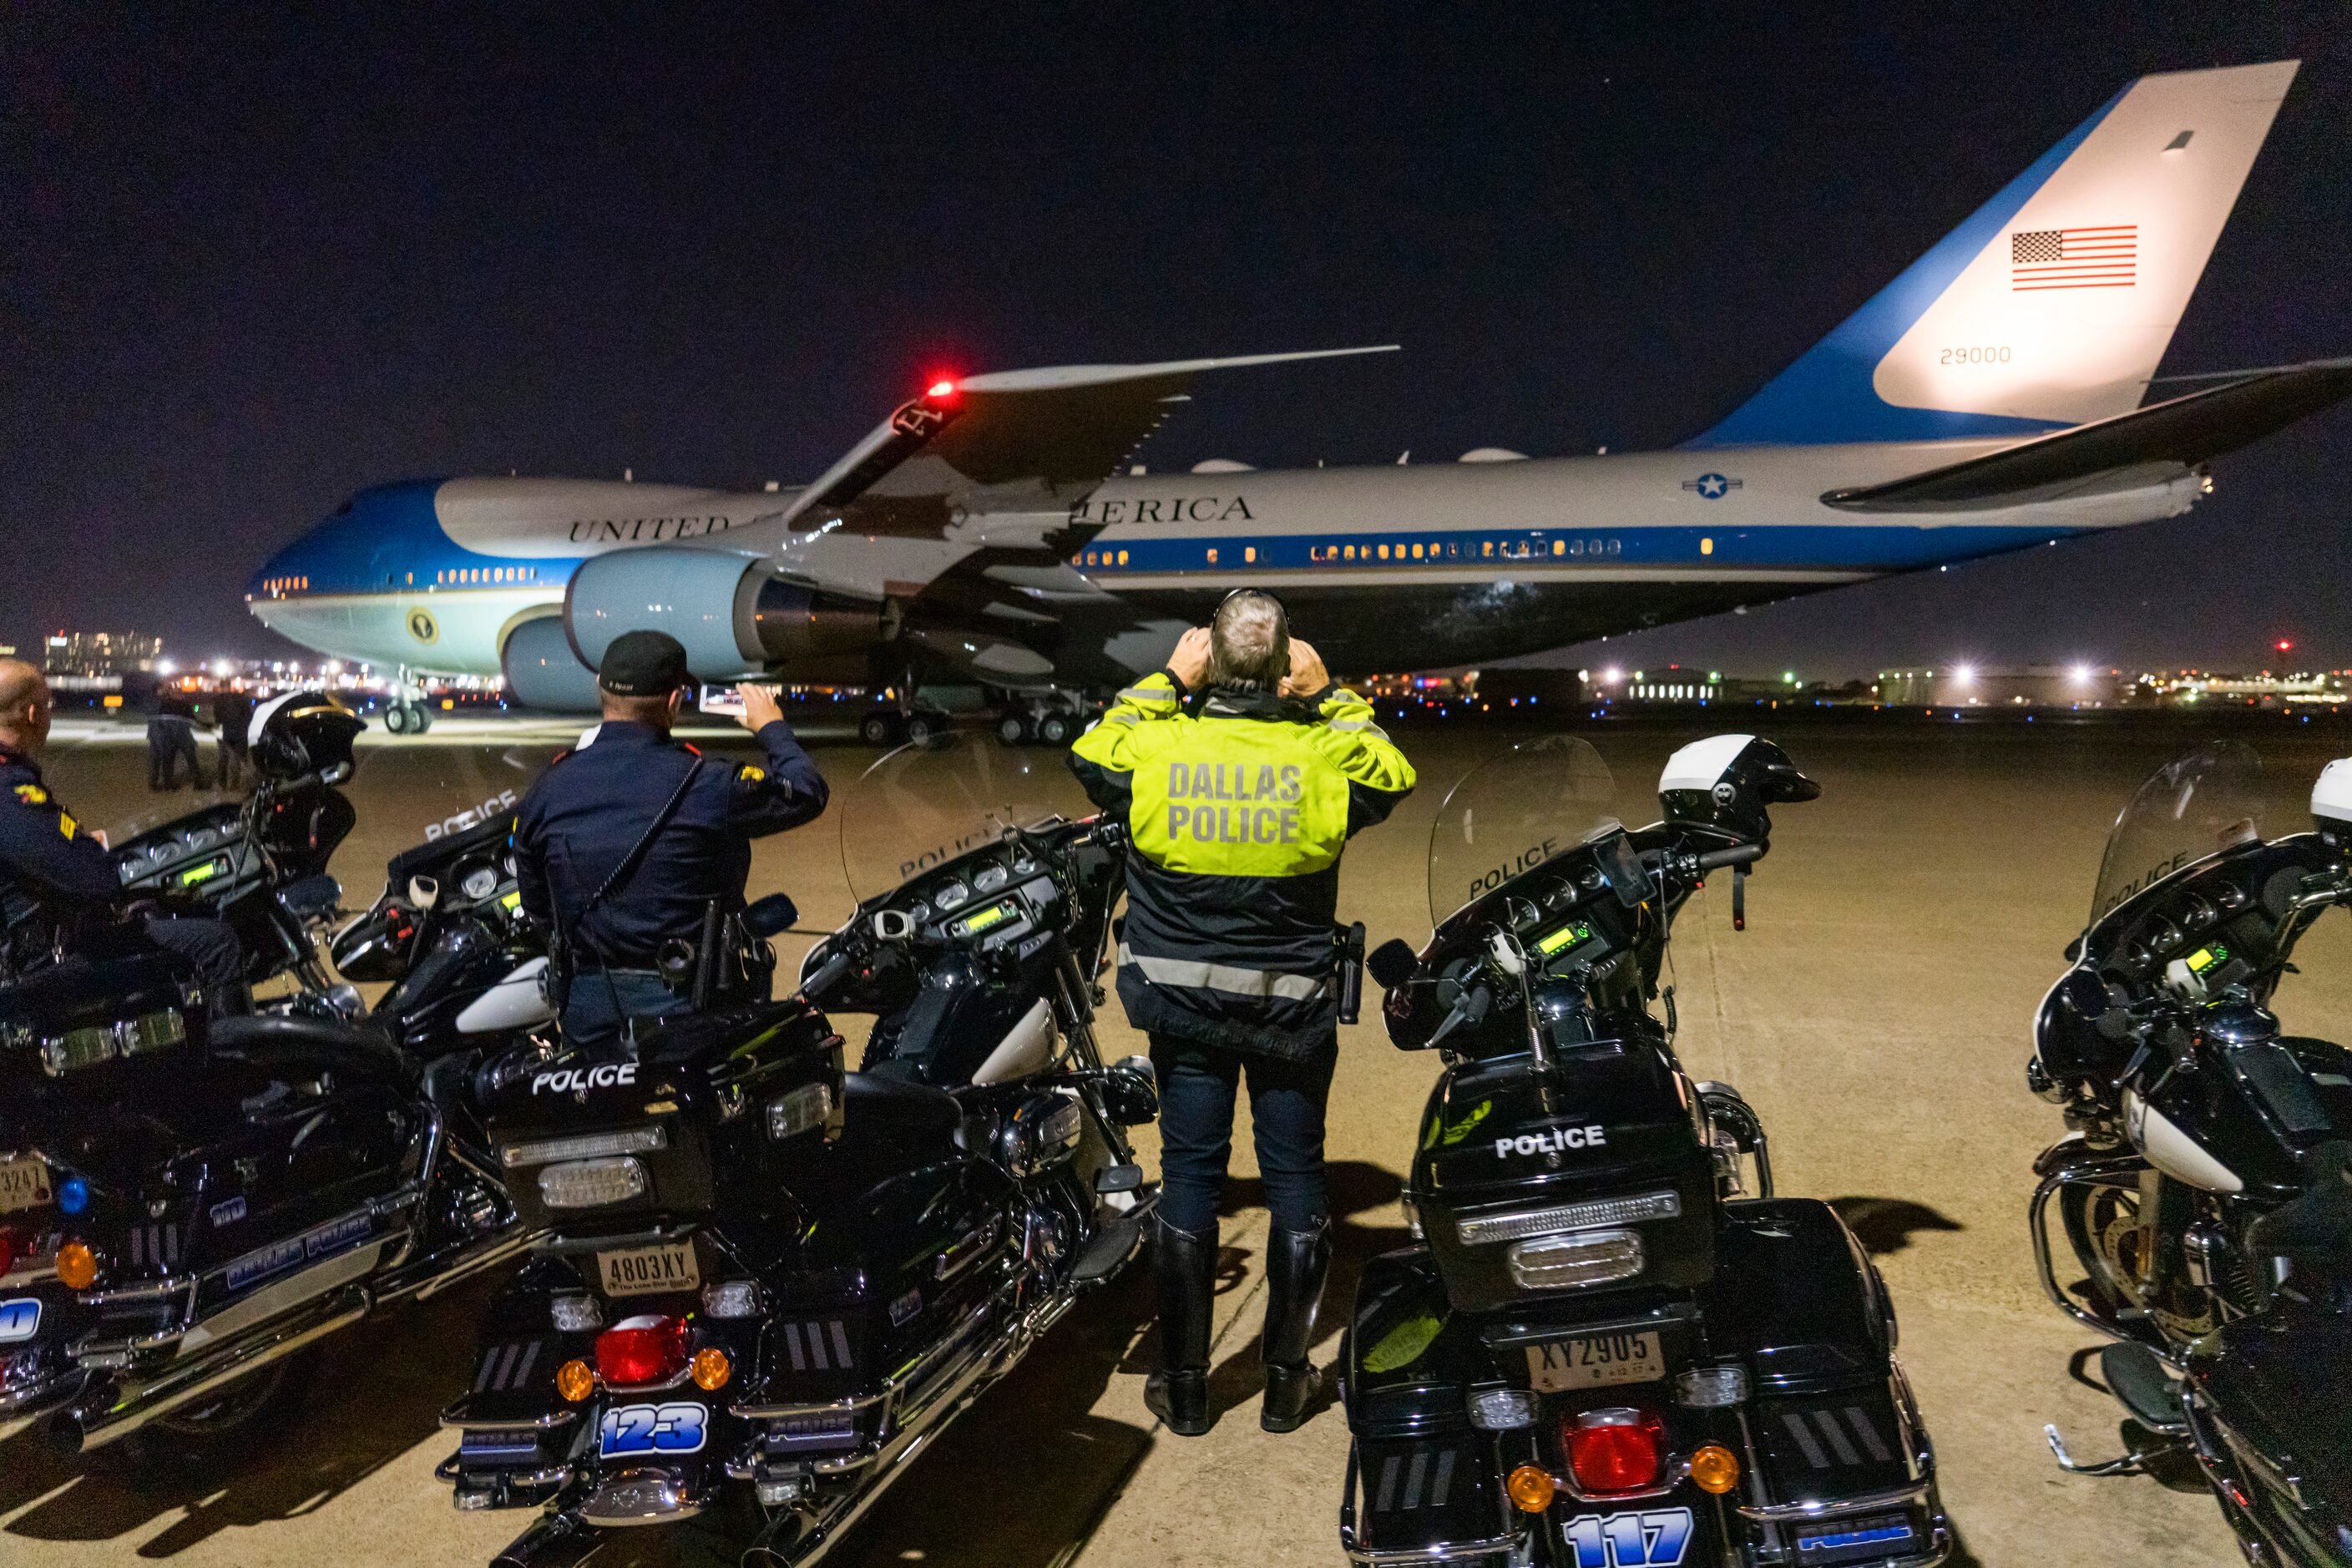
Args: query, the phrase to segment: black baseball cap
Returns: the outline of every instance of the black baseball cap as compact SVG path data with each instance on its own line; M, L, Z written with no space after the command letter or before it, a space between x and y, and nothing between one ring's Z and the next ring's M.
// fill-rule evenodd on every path
M666 697L689 680L686 651L677 637L656 630L634 630L622 634L609 645L598 670L599 686L606 692L624 697Z

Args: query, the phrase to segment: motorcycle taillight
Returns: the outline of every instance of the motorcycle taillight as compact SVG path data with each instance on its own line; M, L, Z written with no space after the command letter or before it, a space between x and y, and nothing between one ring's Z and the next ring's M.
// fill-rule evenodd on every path
M5 1228L0 1228L0 1276L5 1276L13 1266L16 1249L16 1242L14 1234Z
M1579 1490L1590 1498L1646 1491L1657 1485L1666 1446L1662 1423L1654 1413L1623 1406L1584 1411L1564 1421L1563 1441Z
M688 1327L684 1320L665 1316L641 1316L629 1319L600 1334L594 1345L598 1373L608 1386L632 1386L663 1382L677 1376L688 1365Z

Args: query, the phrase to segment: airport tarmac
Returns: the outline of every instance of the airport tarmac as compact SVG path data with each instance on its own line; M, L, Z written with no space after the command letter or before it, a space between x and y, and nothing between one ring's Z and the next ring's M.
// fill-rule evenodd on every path
M1903 1353L1937 1447L1960 1563L2058 1568L2231 1563L2238 1554L2195 1476L2093 1479L2062 1474L2041 1435L2054 1421L2080 1456L2118 1452L2117 1407L2073 1371L2095 1342L2051 1309L2035 1282L2023 1223L2033 1155L2062 1131L2056 1112L2023 1089L2029 1020L2088 903L2106 827L2142 776L2204 737L2193 725L1940 725L1864 718L1793 722L1775 734L1824 788L1820 802L1778 811L1773 852L1748 886L1748 930L1735 934L1722 883L1685 911L1674 953L1682 1056L1695 1073L1734 1082L1765 1117L1781 1192L1834 1199L1880 1262L1900 1311ZM828 1561L838 1565L1337 1564L1336 1510L1347 1436L1337 1408L1286 1438L1258 1430L1254 1389L1265 1226L1244 1139L1236 1154L1213 1384L1223 1416L1207 1437L1186 1441L1158 1429L1139 1397L1152 1347L1142 1269L1071 1313L1019 1370L942 1436ZM433 1415L461 1390L480 1289L362 1326L335 1344L299 1422L248 1466L204 1489L145 1491L74 1474L26 1439L0 1457L0 1561L62 1568L161 1558L195 1566L483 1563L528 1522L528 1513L457 1514L430 1471L452 1447ZM460 721L414 742L367 737L353 787L361 825L336 864L354 906L375 896L383 860L450 811L523 785L573 727ZM1368 1025L1345 1032L1328 1136L1340 1244L1318 1355L1331 1355L1360 1260L1406 1237L1396 1197L1434 1060L1391 1049L1368 1007ZM1363 837L1346 862L1341 908L1383 937L1424 937L1426 835L1446 789L1467 767L1531 732L1448 724L1404 731L1423 787L1387 824ZM52 786L90 821L119 825L153 813L132 736L110 726L61 727L49 764ZM789 889L812 928L840 920L852 905L831 819L759 847L752 889ZM1657 769L1676 743L1751 720L1615 722L1584 729L1617 773L1622 816L1647 821ZM2310 937L2280 1005L2290 1025L2324 1034L2352 994L2343 920ZM2282 803L2270 830L2294 828L2312 777L2352 736L2284 724L2255 733ZM597 1564L733 1563L724 1542L692 1527L617 1537ZM846 744L817 746L843 810L873 752ZM1141 1047L1111 1005L1105 1054Z

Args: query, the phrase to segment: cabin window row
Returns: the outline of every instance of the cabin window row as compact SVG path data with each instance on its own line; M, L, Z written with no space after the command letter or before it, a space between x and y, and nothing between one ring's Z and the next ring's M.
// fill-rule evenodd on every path
M538 581L538 569L530 567L495 567L444 569L436 574L436 583L442 585L469 585L499 584Z

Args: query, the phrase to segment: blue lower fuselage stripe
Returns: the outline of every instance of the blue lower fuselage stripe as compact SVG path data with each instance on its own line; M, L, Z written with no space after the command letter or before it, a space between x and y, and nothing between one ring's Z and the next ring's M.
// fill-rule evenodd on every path
M2075 536L2081 531L2049 526L1874 524L1730 528L1640 526L1569 531L1431 531L1418 537L1404 532L1168 538L1105 537L1070 559L1080 571L1108 575L1249 569L1294 570L1502 567L1517 563L1570 568L1622 566L1734 573L1746 568L1880 574L1990 554Z

